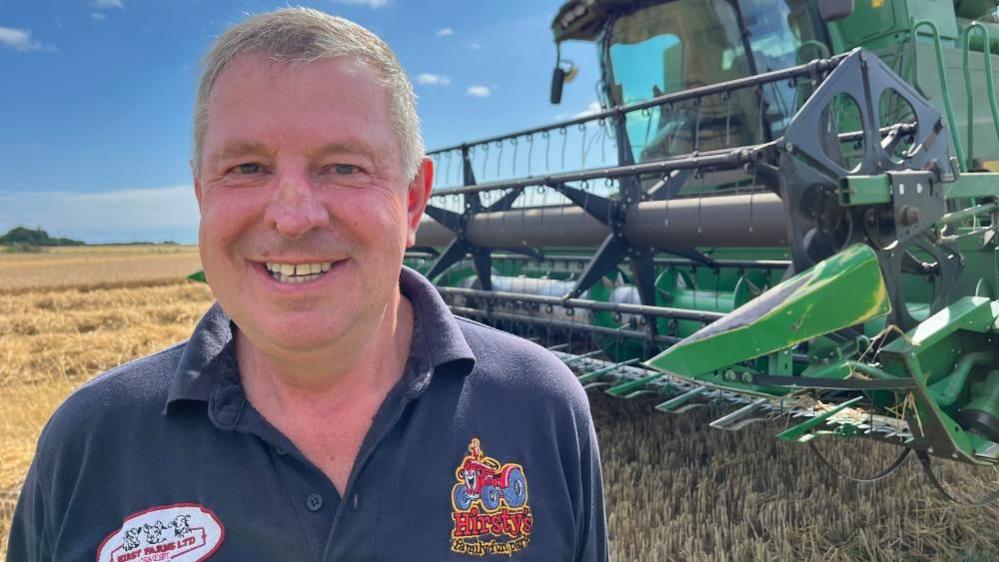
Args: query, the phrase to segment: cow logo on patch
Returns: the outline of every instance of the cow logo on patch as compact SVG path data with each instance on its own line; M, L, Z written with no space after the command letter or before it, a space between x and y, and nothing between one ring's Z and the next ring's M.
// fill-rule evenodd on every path
M510 555L528 546L533 525L533 516L528 501L527 481L522 465L511 463L504 464L483 454L478 438L472 438L468 448L468 453L455 471L457 482L452 488L453 524L451 535L451 550L457 553L481 556L488 554L503 554Z
M155 507L130 515L124 519L122 527L108 535L98 547L97 562L199 562L207 559L218 550L224 540L224 528L213 512L200 504L182 503Z

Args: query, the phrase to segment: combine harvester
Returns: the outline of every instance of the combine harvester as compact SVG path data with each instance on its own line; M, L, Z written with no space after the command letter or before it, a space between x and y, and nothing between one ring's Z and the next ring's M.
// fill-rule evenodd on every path
M999 222L999 111L992 68L999 50L996 0L674 0L670 1L573 0L563 4L552 24L557 48L566 40L593 42L600 61L600 111L548 125L432 151L440 177L408 264L432 279L455 312L545 344L576 372L582 385L624 398L650 394L662 397L656 409L677 414L702 404L731 404L731 412L710 425L732 431L757 420L783 418L789 427L777 437L804 443L820 436L873 439L899 446L899 460L867 482L889 475L914 450L936 487L947 494L930 469L931 456L992 467L999 464L999 272L996 233ZM571 62L557 59L551 101L558 104L564 84L577 74Z

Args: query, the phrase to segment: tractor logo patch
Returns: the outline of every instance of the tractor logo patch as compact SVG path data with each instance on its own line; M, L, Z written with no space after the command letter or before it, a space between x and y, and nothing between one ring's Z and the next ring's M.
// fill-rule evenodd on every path
M457 483L452 487L453 525L451 536L451 550L457 553L478 556L489 554L503 554L510 555L527 547L533 525L533 515L529 506L527 480L522 466L514 463L502 463L483 454L478 438L472 438L466 455L455 471Z
M220 547L224 538L224 528L213 512L200 504L182 503L155 507L130 515L124 519L122 527L108 535L98 547L97 562L156 562L160 561L183 562L199 562L207 559Z

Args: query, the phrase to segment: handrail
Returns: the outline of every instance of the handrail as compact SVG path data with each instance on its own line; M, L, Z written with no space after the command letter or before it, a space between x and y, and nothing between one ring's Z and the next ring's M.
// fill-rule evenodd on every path
M917 31L920 27L928 26L932 32L931 35L934 45L942 91L942 95L955 152L958 160L961 173L967 171L967 164L959 135L956 126L956 121L951 102L951 98L947 80L939 29L935 22L928 20L922 20L913 24L911 30L914 49L917 42Z
M970 40L973 32L977 29L981 32L983 43L987 48L983 50L985 72L986 76L986 87L993 119L993 123L996 129L997 139L999 139L999 104L997 104L992 69L989 29L979 21L972 21L965 29L963 33L962 61L965 84L967 92L967 119L968 155L967 168L972 169L974 157L974 131L973 127L974 103L969 61Z
M820 59L825 59L830 58L830 51L828 46L823 42L812 39L810 40L806 40L801 42L797 49L799 52L806 47L814 47L817 51Z

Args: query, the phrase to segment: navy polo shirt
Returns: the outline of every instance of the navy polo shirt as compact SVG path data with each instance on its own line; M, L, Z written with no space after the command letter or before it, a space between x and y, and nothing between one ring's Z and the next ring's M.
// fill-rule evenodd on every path
M400 279L401 292L414 304L414 331L404 375L383 401L361 446L342 498L330 480L248 402L240 381L231 321L217 304L210 309L187 342L105 373L74 392L56 412L43 432L16 509L9 542L8 562L69 561L127 562L219 560L250 561L417 560L603 560L608 557L598 449L585 393L568 369L542 347L452 314L430 282L404 267Z

